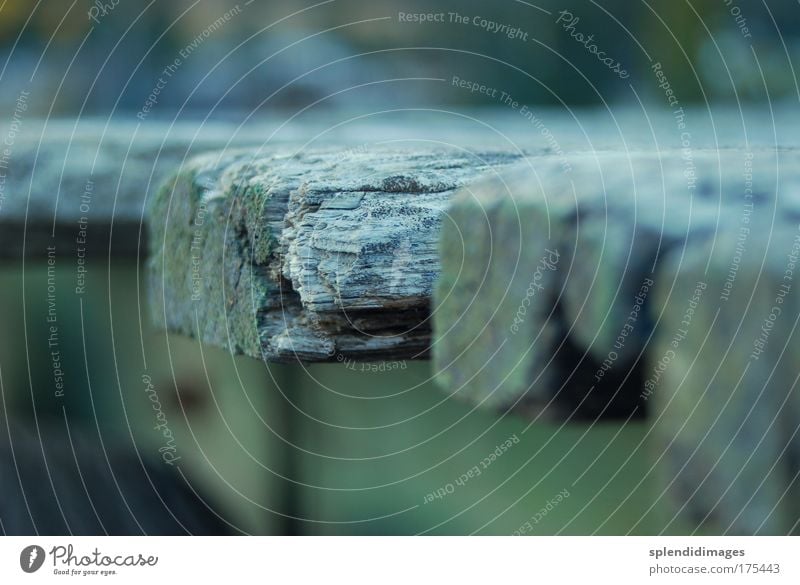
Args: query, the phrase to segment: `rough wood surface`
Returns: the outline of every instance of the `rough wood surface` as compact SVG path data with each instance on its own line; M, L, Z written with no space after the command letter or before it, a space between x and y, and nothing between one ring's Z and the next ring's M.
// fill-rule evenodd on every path
M87 231L86 253L103 257L133 255L143 250L147 229L142 224L146 199L189 157L209 151L240 147L256 149L269 143L286 149L330 147L353 152L371 150L381 144L451 145L472 151L493 150L549 154L588 152L655 151L682 147L682 134L676 131L675 113L659 109L617 108L610 110L559 110L526 106L526 110L510 108L493 108L471 111L414 110L386 112L378 116L334 116L326 113L298 118L263 117L248 119L246 123L157 120L140 123L134 119L24 120L11 126L0 119L0 258L19 258L23 248L28 256L45 256L49 245L75 250L79 230ZM726 148L747 143L753 146L800 145L800 119L791 107L773 110L716 108L712 110L686 110L681 116L690 131L691 148Z
M450 148L405 149L389 146L360 151L325 150L238 152L196 158L159 192L151 209L152 250L150 288L157 322L170 330L195 335L208 342L269 360L342 361L346 359L426 358L430 344L429 307L433 284L439 270L438 235L454 190L482 175L521 159L521 154L494 152L470 153Z
M626 415L639 408L639 366L655 319L645 309L659 259L670 253L694 254L693 243L740 219L746 170L751 173L756 197L773 205L776 215L788 221L797 214L797 195L784 186L776 198L777 180L797 182L798 156L796 152L727 150L713 151L693 150L689 159L683 151L663 151L656 155L645 153L597 153L570 156L568 170L556 159L529 159L527 166L465 190L455 198L442 234L442 274L437 287L435 365L445 387L458 394L495 407L548 405L556 395L555 406L588 416Z

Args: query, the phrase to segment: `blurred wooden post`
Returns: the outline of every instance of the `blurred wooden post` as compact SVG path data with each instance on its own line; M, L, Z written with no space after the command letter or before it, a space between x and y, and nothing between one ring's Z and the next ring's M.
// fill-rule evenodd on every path
M678 150L652 154L599 154L570 156L568 172L554 161L529 160L530 166L474 186L455 197L442 233L442 272L435 295L435 367L450 392L480 403L572 420L649 414L653 427L652 453L663 488L653 505L668 504L668 525L715 534L784 534L799 531L800 409L795 332L800 314L796 276L800 254L800 182L796 173L800 158L794 151L732 149L694 152L689 161Z

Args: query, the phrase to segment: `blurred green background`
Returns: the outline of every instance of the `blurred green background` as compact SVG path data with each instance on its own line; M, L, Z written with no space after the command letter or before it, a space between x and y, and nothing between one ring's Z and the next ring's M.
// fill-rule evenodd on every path
M35 266L27 268L24 284L17 267L4 267L0 274L2 320L8 333L27 330L27 339L8 334L0 338L4 406L12 416L33 425L35 409L39 424L68 422L73 433L120 443L159 464L158 448L164 444L141 375L148 371L174 435L182 470L235 532L270 534L511 534L518 530L532 534L641 534L686 532L690 527L671 524L662 507L644 422L583 424L528 421L516 415L497 415L451 399L430 381L429 362L406 362L402 370L366 373L339 363L308 366L265 365L192 340L145 329L140 338L136 264L95 262L89 266L90 293L80 298L63 294L58 303L67 391L63 400L54 397L46 328L46 269ZM480 464L511 437L519 439L484 469ZM72 266L56 273L57 282L70 282ZM561 502L533 521L535 516L561 493ZM456 482L476 465L481 474ZM27 297L25 313L11 308L22 306L22 295ZM428 495L444 490L443 498Z
M644 422L565 425L479 411L449 398L431 382L428 362L410 363L389 372L356 372L344 365L270 366L150 329L138 266L133 261L93 261L85 295L77 298L64 283L58 306L67 391L63 401L55 399L47 333L46 269L42 260L29 260L24 268L11 262L0 267L0 375L4 420L67 422L76 433L119 443L160 465L158 450L163 444L141 376L149 374L174 435L182 469L234 532L278 534L491 534L684 533L693 530L667 516ZM522 103L565 107L665 103L649 67L660 61L683 105L796 100L797 82L790 61L800 56L800 25L794 0L759 3L693 2L517 2L390 0L324 2L219 0L138 2L123 0L103 12L92 2L5 0L0 4L0 102L9 112L22 89L31 91L27 117L83 117L135 119L167 66L193 45L147 115L149 120L246 120L249 115L290 115L313 103L315 110L366 112L393 108L498 106L497 100L450 84L453 75L503 90ZM528 41L510 40L469 25L398 23L398 12L452 12L515 25L529 34ZM617 78L555 21L563 9L581 18L574 30L594 34L594 41L628 69L631 79ZM519 440L476 477L454 484L512 436ZM56 269L59 282L72 282L72 266ZM231 9L237 14L208 34L203 33ZM442 498L425 497L444 489Z
M27 0L5 0L0 11L0 55L14 55L3 74L0 99L14 100L20 87L33 77L39 89L33 96L38 115L130 115L138 112L164 68L226 12L233 16L194 46L160 96L153 116L235 116L235 112L286 109L293 111L340 90L361 86L325 100L316 108L409 105L416 100L444 105L495 105L492 99L432 81L405 82L400 93L394 85L375 82L401 78L447 78L456 75L508 91L522 102L561 105L637 102L627 83L632 83L643 100L662 97L648 67L660 61L682 103L792 98L798 87L789 62L800 55L800 29L794 1L746 2L654 2L618 0L557 2L553 0L521 1L438 0L433 3L420 0L337 0L330 2L214 0L136 2L120 0L106 13L96 10L95 20L87 17L91 9L109 2L43 0L35 6ZM398 13L452 12L515 26L528 33L527 41L513 40L471 25L399 22ZM593 42L632 73L625 83L611 73L556 21L563 9L576 16L574 32L594 36Z

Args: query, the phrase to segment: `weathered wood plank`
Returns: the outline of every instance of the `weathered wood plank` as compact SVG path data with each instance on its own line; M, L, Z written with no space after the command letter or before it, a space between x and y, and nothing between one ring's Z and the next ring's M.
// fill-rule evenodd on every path
M0 257L20 258L24 249L26 256L46 255L48 246L78 250L88 256L134 256L145 249L144 207L147 193L154 190L189 156L206 151L224 149L232 139L235 144L257 146L263 141L248 131L237 134L234 126L227 124L211 124L202 128L192 124L138 124L127 122L104 123L100 121L78 122L54 121L49 123L33 122L17 137L6 160L7 168L0 168Z
M689 159L679 151L665 151L657 155L600 153L570 156L568 172L553 159L533 159L528 166L458 193L449 212L454 221L442 225L442 274L435 295L435 367L444 386L455 394L496 408L557 405L557 416L625 416L641 409L641 362L658 316L647 310L659 260L670 253L694 254L695 242L710 237L723 226L740 221L746 170L760 201L772 208L783 223L798 218L798 197L791 186L797 184L798 154L794 151L695 151ZM768 231L753 237L768 238Z
M525 114L518 109L502 108L455 112L409 110L385 113L379 116L337 118L327 113L294 119L271 117L248 120L245 125L223 122L109 120L23 120L12 127L0 119L0 245L0 258L19 258L24 247L27 256L45 255L47 246L75 249L79 228L87 231L86 252L91 255L133 256L143 249L147 226L142 226L144 200L190 156L209 151L240 147L258 148L262 145L286 145L288 151L313 138L313 148L328 146L352 153L372 149L379 143L448 144L471 150L498 150L560 155L587 152L653 151L682 147L683 138L677 130L674 112L620 107L612 110L561 110L528 107ZM800 146L800 119L792 109L768 111L716 108L709 110L685 110L682 120L691 131L692 149L738 146L746 140L752 146Z
M367 359L426 356L430 344L429 299L443 259L435 319L439 333L436 365L446 386L487 405L508 406L523 395L546 404L559 387L577 378L596 382L576 396L582 413L625 414L638 407L637 391L617 392L616 384L640 382L631 372L652 332L652 317L643 310L659 257L731 220L739 208L729 195L736 191L746 153L739 151L695 151L689 161L678 151L664 151L660 155L600 153L569 156L567 170L561 156L529 156L514 174L475 184L477 176L520 160L520 155L499 153L473 159L465 155L373 149L368 152L307 151L292 155L278 148L270 154L231 153L194 159L158 197L151 216L156 218L152 285L160 322L171 329L198 335L213 343L266 359L324 361L355 357ZM779 201L787 217L792 213L792 198ZM456 187L466 184L452 206L446 207ZM446 214L441 251L436 251L440 227ZM769 153L764 150L759 167L769 169ZM622 401L609 406L608 387ZM487 356L500 361L486 368ZM533 339L543 347L531 350Z
M150 286L157 322L169 329L197 336L211 343L270 360L341 361L345 359L425 358L430 344L429 302L439 267L437 244L440 224L446 220L446 207L454 191L484 173L519 160L523 155L505 152L468 153L453 148L402 149L395 147L376 147L365 151L303 150L295 153L280 149L210 155L193 159L156 197L151 212L153 243Z

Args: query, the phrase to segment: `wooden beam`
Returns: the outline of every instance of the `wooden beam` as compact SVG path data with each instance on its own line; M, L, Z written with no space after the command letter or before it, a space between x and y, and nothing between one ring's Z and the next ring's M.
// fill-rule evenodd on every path
M566 170L555 161L529 160L530 166L472 186L454 197L441 236L441 275L434 293L434 366L442 386L452 395L503 411L513 409L538 419L541 414L563 420L623 418L648 413L652 422L651 443L662 498L668 505L667 527L718 534L785 534L799 530L800 414L797 328L800 311L800 209L797 150L739 150L625 154L571 156Z
M690 124L689 144L695 151L742 144L744 135L752 148L780 145L798 147L800 118L791 108L768 111L715 108L711 110L688 109L679 113L654 109L573 110L568 112L545 108L514 109L509 107L454 112L416 110L389 112L380 116L338 117L326 113L295 118L263 117L241 125L227 122L108 120L27 120L12 132L0 122L0 136L12 143L0 149L0 259L19 259L24 248L27 256L47 256L47 247L54 245L60 250L76 250L79 231L87 231L86 254L101 257L135 256L145 250L146 225L142 225L145 203L166 178L189 158L205 152L246 147L254 152L263 145L279 146L289 153L299 148L331 147L343 153L373 150L381 144L404 144L410 148L443 143L474 152L485 151L526 152L532 155L572 155L582 152L651 152L682 148L684 140L675 123Z
M251 130L237 132L237 128L229 124L211 124L207 125L147 123L87 121L32 121L16 139L4 164L0 166L0 259L20 259L24 250L27 257L46 256L49 248L79 251L90 257L134 257L146 248L147 229L144 223L146 198L188 157L206 151L223 149L231 143L256 147L264 140Z
M406 149L378 147L362 151L325 150L236 152L198 157L185 166L158 194L150 211L153 246L149 263L151 296L157 322L170 330L198 336L205 341L249 355L275 361L333 361L427 357L430 344L430 297L439 268L438 237L441 224L448 221L446 209L453 192L482 175L520 160L523 155L506 152L469 153L450 148Z
M754 186L765 205L772 204L782 221L789 221L796 199L787 185L778 194L775 169L796 166L799 157L793 151L693 150L688 158L681 150L656 153L589 153L565 158L531 158L512 173L473 185L455 196L441 234L441 273L435 295L435 369L448 391L488 406L545 409L559 417L625 417L643 408L639 398L643 358L657 318L648 309L659 261L671 253L695 255L694 243L739 218L744 204L745 170L755 168Z

